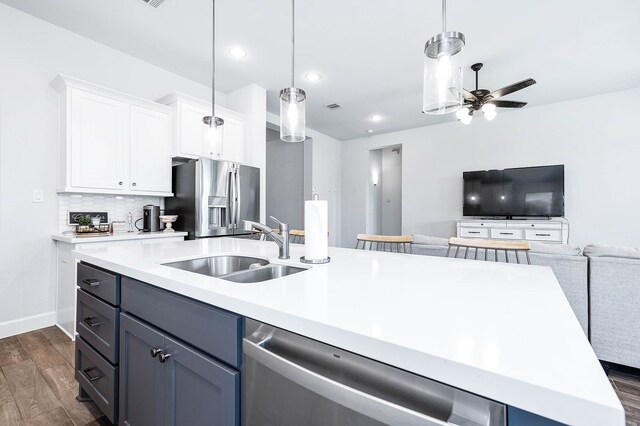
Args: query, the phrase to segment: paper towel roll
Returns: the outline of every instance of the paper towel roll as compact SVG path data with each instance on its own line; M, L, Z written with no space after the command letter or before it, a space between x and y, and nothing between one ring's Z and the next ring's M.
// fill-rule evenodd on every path
M305 260L323 260L328 258L328 204L326 200L315 200L311 201L305 201Z

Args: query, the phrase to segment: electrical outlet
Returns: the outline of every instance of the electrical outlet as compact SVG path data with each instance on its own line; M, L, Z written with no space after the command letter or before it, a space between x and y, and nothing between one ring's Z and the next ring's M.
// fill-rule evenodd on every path
M32 202L35 203L44 203L44 193L42 189L34 189L33 191Z

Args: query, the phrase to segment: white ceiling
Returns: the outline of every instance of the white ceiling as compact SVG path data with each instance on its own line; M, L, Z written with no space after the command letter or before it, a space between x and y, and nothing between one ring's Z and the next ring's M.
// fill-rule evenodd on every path
M369 128L378 133L434 124L455 119L453 115L441 117L425 116L421 112L423 49L426 40L441 30L439 0L303 0L296 3L297 85L307 91L307 122L310 127L340 139L364 136ZM571 99L640 86L640 2L636 0L587 1L583 0L450 0L448 4L448 29L464 32L467 42L462 59L467 66L480 61L485 63L479 86L493 90L529 77L536 79L538 84L505 98L526 101L532 106ZM157 10L138 0L0 0L5 3L72 31L202 83L210 85L211 59L211 0L168 0ZM226 93L253 81L268 90L268 111L278 113L278 91L289 84L290 50L290 0L217 0L217 37L218 89ZM230 46L241 46L249 52L243 60L233 59L226 53ZM309 71L319 72L323 78L317 83L306 82L302 76ZM465 71L465 87L472 90L474 83L473 72ZM334 111L326 110L322 105L335 102L344 107ZM367 120L375 113L384 119L376 124Z

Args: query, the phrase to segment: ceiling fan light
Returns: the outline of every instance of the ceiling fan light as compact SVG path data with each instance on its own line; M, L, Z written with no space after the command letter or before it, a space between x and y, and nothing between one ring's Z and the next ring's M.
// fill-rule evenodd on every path
M469 115L469 108L467 107L462 107L456 111L456 117L460 120L464 119L465 117Z
M495 112L496 108L497 107L493 104L489 103L485 103L482 107L481 109L483 113L486 113L491 111Z
M472 120L473 116L468 114L459 120L466 125L470 124Z

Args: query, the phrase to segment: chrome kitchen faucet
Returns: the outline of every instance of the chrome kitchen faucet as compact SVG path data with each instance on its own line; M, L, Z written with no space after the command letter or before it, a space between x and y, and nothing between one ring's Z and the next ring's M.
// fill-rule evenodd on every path
M245 231L250 231L254 228L257 229L271 237L274 242L279 246L279 259L289 259L289 225L280 221L273 216L269 217L279 225L279 234L275 233L270 227L260 223L247 220L243 220L243 227Z

